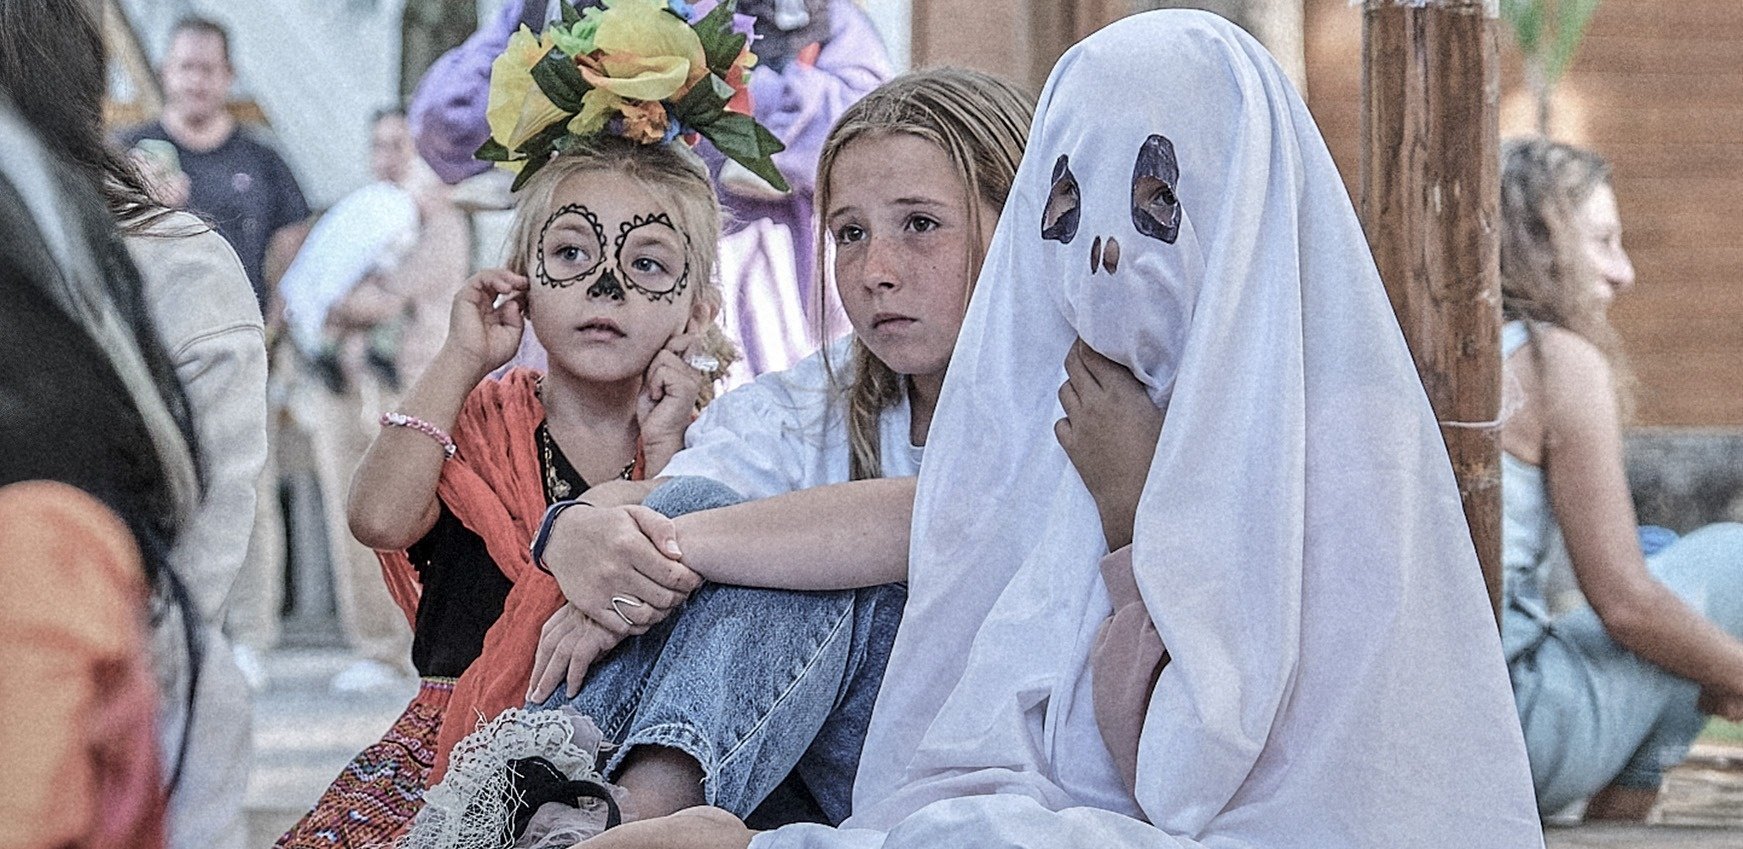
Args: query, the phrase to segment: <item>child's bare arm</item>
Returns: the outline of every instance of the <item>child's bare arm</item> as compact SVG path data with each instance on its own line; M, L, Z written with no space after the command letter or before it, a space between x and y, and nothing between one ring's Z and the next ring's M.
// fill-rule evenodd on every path
M526 279L498 269L476 274L457 295L452 309L448 339L434 360L400 404L399 412L451 433L468 393L488 374L512 357L518 348L523 320L520 299L526 288ZM435 493L445 455L442 445L427 435L408 427L383 427L370 446L353 477L348 504L348 521L352 534L363 544L381 550L405 549L429 531L440 512ZM499 295L512 297L498 309L492 306Z
M1125 367L1098 354L1079 339L1068 354L1065 362L1068 378L1058 393L1066 415L1055 424L1055 434L1097 504L1110 552L1131 543L1136 506L1145 483L1163 423L1163 412L1152 402L1144 385Z

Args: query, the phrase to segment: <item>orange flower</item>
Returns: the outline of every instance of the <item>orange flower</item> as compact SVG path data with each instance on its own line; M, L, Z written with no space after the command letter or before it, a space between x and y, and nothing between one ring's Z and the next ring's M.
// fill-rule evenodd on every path
M668 119L662 103L651 101L626 101L621 106L624 119L624 137L640 143L649 144L661 141L664 137L668 126Z

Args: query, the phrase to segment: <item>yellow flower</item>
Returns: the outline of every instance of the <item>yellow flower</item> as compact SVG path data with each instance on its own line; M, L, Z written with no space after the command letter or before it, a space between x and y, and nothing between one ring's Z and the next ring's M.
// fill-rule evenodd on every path
M581 66L582 76L596 89L602 89L622 98L641 101L660 101L679 94L707 73L705 53L697 34L687 23L666 10L667 4L658 0L608 0L607 8L598 18L599 23L594 39L598 69Z
M611 117L628 107L624 99L602 88L594 88L584 94L582 100L582 111L568 123L568 131L574 135L585 136L600 132Z
M549 32L541 40L523 25L519 31L512 35L504 52L493 61L486 117L493 138L512 151L550 125L566 117L567 113L552 103L534 81L530 71L553 46Z

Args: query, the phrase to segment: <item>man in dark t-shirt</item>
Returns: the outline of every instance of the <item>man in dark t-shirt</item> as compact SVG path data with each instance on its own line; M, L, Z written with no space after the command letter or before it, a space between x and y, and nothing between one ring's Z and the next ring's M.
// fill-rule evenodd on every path
M267 269L282 273L305 233L310 210L292 172L275 150L238 125L226 107L234 77L225 30L209 20L190 17L176 25L160 71L166 100L161 119L120 133L121 145L140 151L151 167L185 186L186 196L183 206L210 219L238 253L265 313L272 281L267 279Z

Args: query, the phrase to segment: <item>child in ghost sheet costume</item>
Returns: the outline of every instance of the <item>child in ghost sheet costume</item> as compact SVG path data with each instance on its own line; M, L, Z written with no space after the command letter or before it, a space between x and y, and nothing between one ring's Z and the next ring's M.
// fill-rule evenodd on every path
M909 599L864 750L850 819L837 829L802 824L753 835L709 809L625 827L585 844L591 849L643 846L864 847L1225 847L1339 849L1541 848L1542 836L1499 643L1443 444L1341 180L1307 109L1270 56L1247 34L1209 13L1166 11L1135 15L1094 34L1061 58L1042 97L1026 155L979 281L943 390L915 503ZM1099 568L1108 552L1096 504L1055 437L1063 363L1077 338L1139 379L1165 416L1133 518L1129 568L1137 599L1171 657L1145 700L1128 786L1095 717L1092 649L1114 607Z

